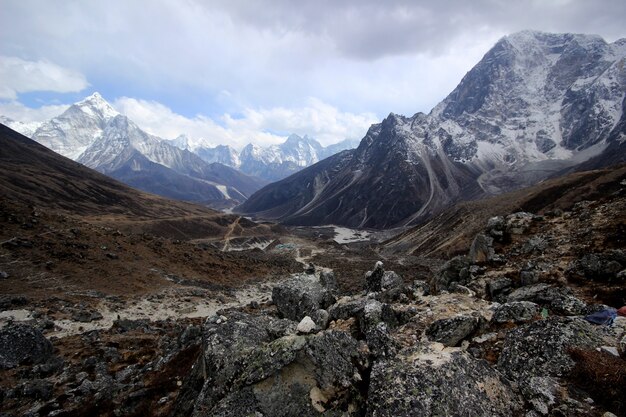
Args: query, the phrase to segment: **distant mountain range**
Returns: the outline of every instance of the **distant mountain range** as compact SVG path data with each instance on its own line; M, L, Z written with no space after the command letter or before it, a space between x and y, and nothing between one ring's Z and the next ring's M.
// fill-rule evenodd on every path
M141 190L176 199L195 202L219 209L230 208L245 201L250 195L268 183L283 178L332 154L335 150L358 145L356 141L345 141L325 148L312 138L291 135L285 143L264 148L248 145L240 154L228 145L209 147L203 139L193 140L184 135L172 140L165 140L145 132L125 116L120 114L97 92L73 105L60 115L43 123L23 123L0 115L1 123L31 138L52 150Z
M594 168L624 161L626 157L625 95L626 91L626 38L610 44L597 36L524 31L501 39L465 77L451 93L428 114L418 113L411 117L391 114L379 124L372 125L357 149L339 153L281 181L269 185L258 191L236 210L242 213L292 224L307 225L334 224L352 227L386 228L420 223L459 200L474 199L523 187L573 169Z
M304 137L291 134L284 143L265 147L249 144L239 152L227 145L221 145L214 147L208 146L201 141L194 141L183 135L169 141L170 144L195 153L207 162L213 163L217 162L238 169L244 173L271 182L282 179L343 150L356 148L359 144L358 140L347 139L335 144L324 147L316 140L305 135Z

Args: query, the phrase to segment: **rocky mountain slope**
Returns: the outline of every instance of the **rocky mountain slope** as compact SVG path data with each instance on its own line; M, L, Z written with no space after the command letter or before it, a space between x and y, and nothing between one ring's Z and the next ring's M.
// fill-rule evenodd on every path
M168 197L200 203L220 208L243 202L250 195L264 185L263 181L242 174L236 170L218 163L210 164L188 151L180 149L143 131L126 117L115 111L97 92L84 100L73 105L62 114L41 125L32 136L34 140L61 154L142 190Z
M502 192L529 185L577 166L587 160L595 167L624 160L623 138L626 134L623 115L626 86L626 41L622 39L610 44L596 36L531 32L527 31L503 37L463 79L454 91L427 115L419 113L409 118L391 114L382 123L372 126L357 149L336 158L334 168L328 160L259 191L238 209L242 212L291 224L337 224L355 227L386 228L420 222L456 202Z
M39 210L52 211L61 215L77 215L90 221L102 221L110 227L124 228L129 227L136 232L147 231L158 234L160 230L173 238L184 239L224 234L230 224L237 220L237 216L223 214L201 206L178 201L169 200L150 194L138 191L69 159L61 156L36 142L0 124L0 140L2 144L0 148L0 190L5 200L35 207ZM239 231L246 229L242 223ZM251 228L256 225L249 222Z
M358 290L348 295L338 294L342 274L312 266L271 285L271 296L237 307L207 313L207 320L127 320L128 307L112 298L104 303L120 306L112 327L51 339L49 326L67 315L84 318L87 327L96 311L69 302L56 309L28 306L41 312L36 318L0 328L0 387L5 411L19 414L60 412L70 415L248 416L339 415L346 416L539 415L594 416L626 415L622 389L626 372L626 318L615 315L615 310L626 303L624 238L626 187L622 173L606 181L605 191L544 215L515 211L486 220L462 253L426 275L417 276L411 269L399 275L372 256L368 273L362 270ZM612 324L593 324L584 317L604 310L616 316ZM3 246L1 250L21 260L28 248ZM190 291L187 298L198 303L200 296ZM120 244L133 236L116 236Z

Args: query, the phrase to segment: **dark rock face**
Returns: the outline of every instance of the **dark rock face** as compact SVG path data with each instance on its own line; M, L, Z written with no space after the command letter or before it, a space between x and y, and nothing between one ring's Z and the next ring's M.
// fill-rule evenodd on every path
M397 417L442 416L452 415L461 416L497 415L502 416L515 415L523 408L520 398L511 388L508 382L499 373L485 362L473 358L464 352L419 352L417 347L412 350L404 351L393 358L376 362L372 369L368 394L367 417Z
M20 324L14 324L0 329L0 369L10 369L24 363L30 363L35 364L44 362L52 355L52 345L48 339L36 328L31 326Z
M313 275L303 275L282 283L273 288L272 295L272 301L277 307L279 311L284 317L295 321L299 321L306 316L311 316L316 313L318 309L326 309L335 302L335 298L331 289L324 287L318 278ZM330 283L326 280L326 284Z

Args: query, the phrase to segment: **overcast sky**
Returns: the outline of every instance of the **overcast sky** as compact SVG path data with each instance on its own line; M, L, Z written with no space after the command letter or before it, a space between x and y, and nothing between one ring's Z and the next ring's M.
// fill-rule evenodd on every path
M169 139L182 133L240 147L248 142L277 143L290 133L308 134L327 144L347 138L361 139L370 124L379 121L390 112L411 115L419 111L426 112L445 97L500 37L523 29L599 34L610 42L626 36L626 0L447 0L429 1L407 0L356 0L272 1L250 0L116 0L98 1L0 0L0 113L22 121L46 119L59 113L65 106L97 91L147 131Z

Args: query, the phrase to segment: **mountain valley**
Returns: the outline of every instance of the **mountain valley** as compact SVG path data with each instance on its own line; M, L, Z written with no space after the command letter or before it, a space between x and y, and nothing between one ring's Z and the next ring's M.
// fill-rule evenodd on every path
M626 40L608 43L597 36L526 31L503 37L432 112L408 117L392 114L370 128L360 143L348 140L326 147L308 136L291 135L283 144L264 147L251 144L240 150L183 135L168 141L148 133L95 93L68 108L64 113L38 126L0 118L0 416L292 417L296 416L379 417L448 416L626 416L626 215Z

